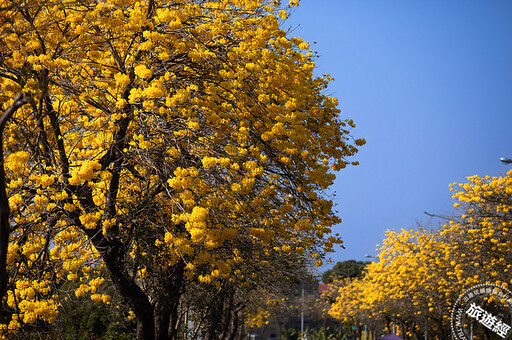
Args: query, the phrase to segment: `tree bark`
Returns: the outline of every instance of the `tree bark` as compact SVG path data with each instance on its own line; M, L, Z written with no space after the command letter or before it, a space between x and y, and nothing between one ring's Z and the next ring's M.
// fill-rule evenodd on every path
M110 254L104 258L105 263L111 275L111 278L116 288L116 289L128 304L134 313L138 321L137 330L137 338L140 340L153 340L158 339L155 337L154 310L147 296L128 274L124 268L123 259L119 258L118 254L111 254L116 252L116 249L111 249Z
M154 306L155 340L175 340L178 336L179 313L178 312L180 300L183 289L185 263L179 262L163 272L160 279L159 291L155 293L157 296Z

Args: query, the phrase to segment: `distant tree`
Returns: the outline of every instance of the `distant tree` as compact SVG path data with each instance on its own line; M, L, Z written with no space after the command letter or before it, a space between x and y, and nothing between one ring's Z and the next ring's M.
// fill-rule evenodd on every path
M437 230L418 229L414 230L387 231L376 261L369 264L363 278L339 283L336 302L331 306L330 314L341 321L364 324L375 329L383 329L391 324L400 325L403 332L418 338L429 338L448 339L451 333L450 316L454 302L465 289L483 283L492 283L508 288L512 283L510 272L512 268L512 232L512 170L503 176L471 176L466 183L451 185L457 213ZM473 335L487 339L489 330L478 324L473 328Z
M322 279L323 283L333 283L336 279L351 278L361 277L364 271L364 268L371 262L365 261L348 260L346 261L338 262L334 265L332 269L325 271L322 275Z

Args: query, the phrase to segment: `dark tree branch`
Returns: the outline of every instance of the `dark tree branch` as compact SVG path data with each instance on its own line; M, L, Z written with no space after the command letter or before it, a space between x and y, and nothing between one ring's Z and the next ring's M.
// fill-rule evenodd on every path
M3 132L6 125L9 120L19 108L29 102L29 99L21 94L19 94L16 98L13 103L4 113L0 118L0 305L2 304L1 299L5 296L7 285L7 267L6 262L9 242L10 222L10 212L6 190L6 178L4 166L3 139Z

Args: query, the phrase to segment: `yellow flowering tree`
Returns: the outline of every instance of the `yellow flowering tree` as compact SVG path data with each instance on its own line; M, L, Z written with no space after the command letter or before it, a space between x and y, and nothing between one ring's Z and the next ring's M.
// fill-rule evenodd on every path
M364 277L353 281L347 286L343 285L339 287L337 299L330 311L331 315L343 321L366 325L372 329L382 330L389 329L393 323L400 328L401 332L421 338L427 333L429 337L442 339L450 337L450 307L464 287L453 275L450 262L453 255L449 248L449 243L441 236L439 231L428 231L421 228L416 231L412 230L388 231L379 252L377 261L367 266Z
M314 63L308 43L279 29L286 12L277 1L237 0L109 0L105 1L7 0L0 7L0 104L4 114L2 118L5 174L1 179L5 185L0 236L0 272L3 262L9 276L5 305L10 316L4 320L3 331L15 331L25 324L54 321L58 313L59 289L66 280L80 283L75 296L89 296L95 301L110 304L110 296L97 292L104 279L99 272L105 267L116 289L132 310L138 322L139 339L171 339L177 337L179 302L190 281L221 288L223 283L256 286L269 273L272 261L280 256L315 257L320 265L322 256L342 241L336 236L328 236L331 226L339 222L324 192L334 181L334 172L355 163L348 160L365 141L350 137L353 121L340 119L336 99L323 94L330 78L313 76Z
M468 183L451 185L455 197L458 201L455 206L461 210L460 217L445 227L444 234L451 236L452 249L460 255L452 259L453 272L459 280L467 281L466 285L482 282L492 282L506 286L512 283L509 272L512 267L512 257L510 252L512 241L510 230L512 226L512 170L502 176L486 177L473 176L468 178Z
M339 285L337 300L332 306L330 314L341 320L370 325L378 329L383 329L393 323L401 327L402 331L419 338L426 334L430 337L446 340L450 335L450 317L451 309L458 297L464 290L477 284L486 283L498 284L506 288L512 283L509 272L512 259L510 252L512 245L510 230L512 223L512 170L503 176L489 177L472 176L464 183L451 185L459 213L437 230L431 231L423 229L415 230L388 231L378 254L378 261L369 265L363 278L346 285Z

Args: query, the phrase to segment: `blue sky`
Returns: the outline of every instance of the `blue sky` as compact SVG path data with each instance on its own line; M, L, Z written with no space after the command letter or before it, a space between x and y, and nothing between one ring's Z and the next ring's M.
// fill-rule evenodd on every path
M300 7L294 10L284 27L291 27L293 35L315 43L310 46L319 53L317 74L329 73L336 79L326 92L340 99L341 117L353 119L358 126L352 132L356 138L363 137L368 141L356 157L361 165L340 171L334 187L336 193L335 202L343 222L333 230L342 235L346 249L337 251L332 257L336 262L350 259L365 260L365 254L376 255L376 245L381 243L386 229L407 228L429 223L430 218L423 213L451 214L453 202L448 185L475 174L496 176L511 168L498 161L501 156L512 157L512 19L512 1L502 0L428 0L301 0Z

